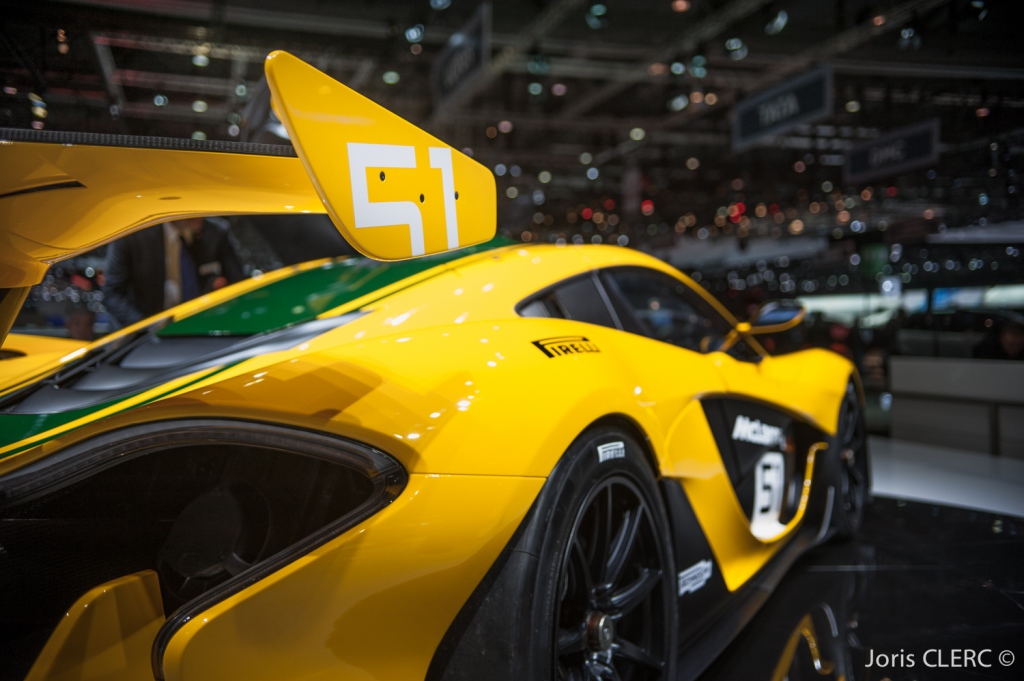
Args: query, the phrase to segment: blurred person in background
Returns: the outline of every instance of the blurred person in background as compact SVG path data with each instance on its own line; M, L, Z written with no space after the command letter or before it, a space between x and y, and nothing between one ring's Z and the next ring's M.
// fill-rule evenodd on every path
M1024 322L1010 319L1000 325L997 333L990 332L973 350L974 358L1010 360L1024 360Z
M82 305L75 305L70 312L66 315L65 322L69 338L78 340L89 341L94 340L94 334L93 330L96 319L95 313L87 307Z
M121 326L127 326L152 315L242 279L244 274L240 260L229 238L229 227L226 222L214 219L190 218L156 225L129 235L111 244L108 250L103 290L105 307Z

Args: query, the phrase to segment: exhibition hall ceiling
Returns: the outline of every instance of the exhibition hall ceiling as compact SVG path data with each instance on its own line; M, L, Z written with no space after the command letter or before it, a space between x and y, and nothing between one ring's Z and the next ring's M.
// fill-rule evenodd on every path
M1024 17L1024 4L1010 0L606 0L505 0L484 6L471 0L233 2L193 0L47 0L7 9L0 47L0 126L282 143L261 80L263 59L270 49L288 49L357 90L471 154L496 172L500 197L499 224L506 235L525 241L623 241L670 253L683 238L748 240L817 236L832 243L868 238L890 241L897 232L919 239L953 228L1019 221L1024 125L1024 55L1016 35Z

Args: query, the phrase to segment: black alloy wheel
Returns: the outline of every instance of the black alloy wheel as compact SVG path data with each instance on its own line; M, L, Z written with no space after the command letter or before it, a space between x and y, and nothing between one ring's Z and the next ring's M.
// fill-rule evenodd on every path
M632 429L612 424L597 424L580 434L559 459L521 526L456 618L434 656L427 681L459 681L482 679L489 681L675 681L679 606L671 528L652 462Z
M667 666L667 653L671 647L666 640L664 578L668 566L663 564L664 548L654 524L656 517L635 483L626 476L615 475L602 481L590 490L576 517L559 574L561 592L555 619L555 678L568 681L583 681L592 679L635 680L660 678Z
M847 388L841 408L837 434L835 440L839 458L836 500L837 507L835 516L837 530L841 536L848 537L853 536L858 531L862 521L865 507L870 499L870 473L868 457L866 425L857 392L854 386L851 382Z

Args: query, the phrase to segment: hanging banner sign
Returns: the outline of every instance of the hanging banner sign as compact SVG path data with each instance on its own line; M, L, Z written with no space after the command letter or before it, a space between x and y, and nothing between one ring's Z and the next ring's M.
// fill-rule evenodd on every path
M827 64L769 90L753 96L738 103L735 108L732 147L734 151L743 151L763 140L789 131L799 124L808 123L831 117L833 113L833 76L831 68Z
M489 3L483 3L467 24L458 32L452 35L447 45L434 62L432 73L432 82L435 108L441 108L448 99L488 66L490 60L491 24L491 8Z
M940 123L937 118L925 122L895 130L878 138L857 145L846 152L844 168L844 181L849 184L857 184L880 178L897 175L912 170L936 164L939 157Z

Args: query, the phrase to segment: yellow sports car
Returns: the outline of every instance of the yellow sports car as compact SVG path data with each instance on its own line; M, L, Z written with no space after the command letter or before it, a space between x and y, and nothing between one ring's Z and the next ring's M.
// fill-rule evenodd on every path
M0 132L0 336L0 557L0 680L398 679L676 679L697 676L761 605L796 556L832 535L856 532L869 489L858 375L848 360L821 349L769 357L754 336L800 322L798 308L766 308L755 326L738 323L699 286L659 260L616 246L519 246L488 243L495 231L495 184L487 169L284 52L267 61L268 84L295 148L7 130ZM178 306L91 344L6 334L30 286L41 280L48 264L154 223L202 214L327 212L349 242L371 258L322 260L265 274Z

